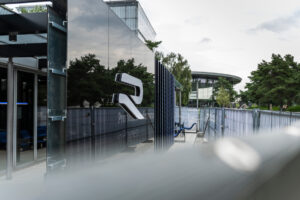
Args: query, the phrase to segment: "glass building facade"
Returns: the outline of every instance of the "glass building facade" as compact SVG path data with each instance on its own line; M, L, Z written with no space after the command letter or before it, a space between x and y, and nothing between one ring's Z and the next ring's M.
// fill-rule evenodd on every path
M129 1L106 1L106 2L117 16L122 19L125 23L131 30L135 32L142 41L149 40L155 40L156 34L156 33L150 22L143 9L139 2L135 0L131 0Z
M150 74L154 75L155 65L154 54L148 48L137 36L109 7L105 2L97 0L91 0L87 3L81 0L68 1L67 14L68 19L64 19L64 14L59 8L63 7L65 1L53 1L53 7L48 9L48 13L30 13L23 16L35 16L27 19L0 6L0 14L3 18L0 22L0 27L15 27L26 30L19 30L16 38L10 37L11 30L0 30L0 173L8 169L7 164L11 162L11 168L17 169L47 158L47 168L51 169L60 166L66 166L66 155L73 156L75 151L77 157L79 151L88 158L92 155L102 156L121 149L128 145L142 142L153 136L154 130L153 124L154 116L154 94L151 102L147 102L148 107L138 108L144 117L144 120L137 120L130 116L121 108L116 105L112 108L100 108L92 111L80 105L67 108L67 73L71 67L70 63L92 54L104 69L113 69L132 60L135 66L140 66ZM135 8L131 7L126 13L127 23L133 26L137 25ZM91 86L87 84L85 88L78 88L77 94L88 93ZM109 98L113 97L114 77L109 81L112 85L105 85L106 88L112 88ZM30 21L32 26L22 26L21 19ZM16 20L7 20L3 15L11 14ZM9 49L18 47L18 51L6 51ZM8 119L8 113L12 113L12 121ZM126 68L122 68L122 73L127 73ZM144 89L147 96L151 91ZM93 120L97 125L91 128ZM97 98L102 101L101 94ZM11 145L12 151L7 151ZM68 25L63 21L68 20ZM33 47L26 51L29 46ZM12 141L7 139L11 137ZM139 79L138 75L134 76Z
M198 102L200 106L204 106L205 105L207 106L212 104L213 102L212 96L213 94L213 90L215 83L217 83L219 78L223 78L229 81L234 85L240 83L242 79L240 77L232 75L218 73L206 72L194 72L196 71L192 72L192 90L189 97L189 105L192 106L196 106L197 104L197 99L198 97Z

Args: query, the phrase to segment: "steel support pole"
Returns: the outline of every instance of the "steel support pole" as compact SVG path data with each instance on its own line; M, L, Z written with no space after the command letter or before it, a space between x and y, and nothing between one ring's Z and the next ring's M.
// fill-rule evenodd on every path
M148 108L146 108L146 141L150 140L149 139L149 127L150 121L149 123L150 118L149 120Z
M222 119L221 125L222 137L224 137L225 131L225 110L226 109L222 108L222 117L221 121Z
M199 112L199 83L197 79L196 83L196 87L197 91L196 96L197 94L196 98L197 108L197 112ZM199 118L196 126L196 132L199 132Z
M95 161L96 157L96 144L95 129L95 108L93 106L90 108L91 126L91 149L92 153L91 153L93 161Z
M7 161L6 178L9 179L13 178L12 177L13 163L13 124L14 114L13 116L14 110L14 102L13 104L14 98L14 78L13 73L14 75L13 59L9 58L8 66L7 71L7 142L6 146L7 154Z
M17 163L17 151L18 153L17 146L17 93L18 75L18 71L14 70L14 78L13 82L14 86L15 86L13 90L14 96L13 105L14 103L14 111L13 116L14 114L13 125L13 167L16 167Z
M181 91L179 91L179 123L181 126L182 120L181 112L182 110L181 111L182 106L181 108L182 104L182 98Z
M37 117L38 113L37 107L38 103L38 76L36 73L34 76L34 160L37 160L38 153L37 152L37 133L38 121Z
M196 91L197 89L196 93L197 91L196 96L197 94L196 98L197 110L199 107L199 100L198 102L199 98L199 90L198 92L199 88L199 84L197 79L196 86Z
M125 116L126 123L125 124L125 138L126 148L128 148L128 116L126 112L124 112Z

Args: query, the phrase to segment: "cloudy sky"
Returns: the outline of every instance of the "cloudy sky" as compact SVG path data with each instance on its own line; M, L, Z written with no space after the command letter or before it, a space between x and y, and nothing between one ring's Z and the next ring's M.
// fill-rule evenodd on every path
M236 87L236 89L242 89L247 81L251 71L257 69L257 64L263 60L269 61L272 53L281 54L292 54L298 62L300 59L300 0L193 0L140 0L157 33L157 40L162 40L163 44L160 49L167 53L171 51L180 53L188 59L192 70L225 73L236 75L243 78L243 82Z

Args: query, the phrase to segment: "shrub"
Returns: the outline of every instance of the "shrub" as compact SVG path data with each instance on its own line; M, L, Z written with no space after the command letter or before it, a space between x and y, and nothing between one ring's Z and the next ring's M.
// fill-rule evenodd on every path
M287 111L294 112L300 112L300 105L296 105L298 106L292 106L287 109Z

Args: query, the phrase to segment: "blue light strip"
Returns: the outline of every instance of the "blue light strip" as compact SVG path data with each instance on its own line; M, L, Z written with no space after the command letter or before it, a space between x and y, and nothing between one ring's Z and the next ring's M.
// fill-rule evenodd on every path
M29 103L27 102L17 102L17 105L29 105ZM0 105L7 105L7 102L0 102Z

